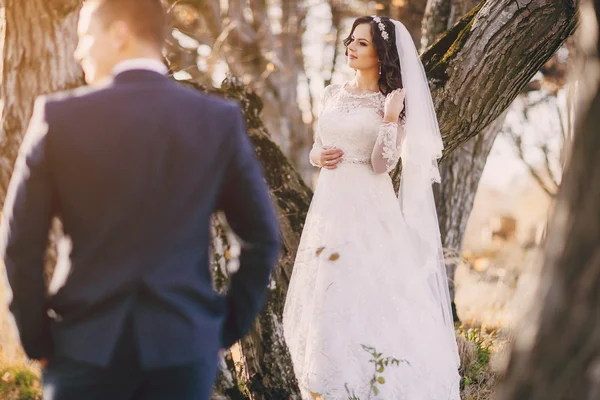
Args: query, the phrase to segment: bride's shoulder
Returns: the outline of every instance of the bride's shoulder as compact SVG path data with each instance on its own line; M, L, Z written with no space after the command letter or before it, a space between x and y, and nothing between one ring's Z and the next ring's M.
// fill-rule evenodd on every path
M341 89L342 85L338 84L332 84L325 87L324 92L327 95L331 95L338 92Z
M323 93L323 98L324 102L325 102L329 99L337 97L337 96L341 91L343 87L343 85L337 84L331 84L327 86L326 86Z

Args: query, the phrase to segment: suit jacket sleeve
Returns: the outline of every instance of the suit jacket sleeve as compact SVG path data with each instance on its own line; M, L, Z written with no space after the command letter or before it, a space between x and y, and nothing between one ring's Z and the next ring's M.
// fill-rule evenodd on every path
M261 167L255 156L253 148L245 131L241 113L236 106L235 114L230 118L230 148L229 160L220 197L219 205L226 215L228 223L241 240L242 245L239 270L232 276L227 296L227 313L222 333L222 346L228 348L241 338L250 328L254 319L262 307L271 272L277 260L280 242L277 220L267 187L264 180Z
M45 114L45 100L41 98L36 101L32 118L20 149L6 197L0 229L0 253L4 261L7 277L12 293L9 293L10 309L14 317L25 352L32 359L45 358L51 354L52 348L49 330L49 319L46 308L46 293L44 276L45 253L47 248L49 231L54 210L52 204L52 186L50 181L46 148L47 144L48 126Z

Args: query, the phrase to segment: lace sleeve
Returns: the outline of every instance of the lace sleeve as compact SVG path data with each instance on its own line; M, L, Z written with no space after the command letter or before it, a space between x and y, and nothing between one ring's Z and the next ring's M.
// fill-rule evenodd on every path
M388 122L383 122L380 127L376 143L373 150L371 157L372 166L375 173L383 173L391 171L396 165L400 156L400 150L402 141L404 137L404 123Z
M320 122L319 120L315 134L313 146L309 154L310 164L318 168L323 167L317 163L320 158L320 154L324 149L322 141L320 135ZM332 93L334 89L334 85L330 85L324 89L324 92L321 98L321 103L320 105L319 118L322 113L324 108Z
M320 157L320 153L321 153L323 149L323 145L319 135L319 129L318 126L315 135L315 140L309 155L310 164L314 166L314 167L321 168L321 165L317 164Z

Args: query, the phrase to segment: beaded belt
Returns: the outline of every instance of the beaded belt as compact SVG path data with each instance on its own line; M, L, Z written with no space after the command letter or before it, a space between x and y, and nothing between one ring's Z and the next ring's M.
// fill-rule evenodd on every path
M343 164L357 164L370 165L371 163L371 159L369 158L364 158L348 157L344 157L341 162Z

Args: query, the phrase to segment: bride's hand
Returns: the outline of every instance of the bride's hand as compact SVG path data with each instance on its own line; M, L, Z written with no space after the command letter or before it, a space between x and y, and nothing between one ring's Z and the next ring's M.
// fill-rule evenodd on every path
M405 90L401 88L402 89L397 89L388 94L386 97L384 108L384 121L389 122L398 122L401 113L404 108Z
M329 169L336 169L339 162L341 162L344 152L340 149L330 146L326 146L320 155L320 164L322 168Z

